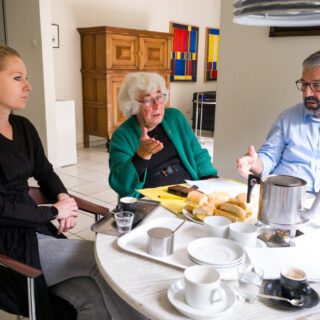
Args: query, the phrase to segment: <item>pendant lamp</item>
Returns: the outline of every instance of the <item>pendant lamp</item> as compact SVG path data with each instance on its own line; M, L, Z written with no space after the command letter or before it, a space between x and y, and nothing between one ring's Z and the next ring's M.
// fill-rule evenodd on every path
M235 0L233 5L234 9L234 15L233 22L244 25L265 26L283 26L292 27L315 26L320 26L320 0L285 0L281 1L277 0L271 0L267 1L263 0Z

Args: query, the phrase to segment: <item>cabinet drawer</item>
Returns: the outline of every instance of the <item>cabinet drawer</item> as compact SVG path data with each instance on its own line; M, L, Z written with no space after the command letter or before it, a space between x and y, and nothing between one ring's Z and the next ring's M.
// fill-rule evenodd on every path
M137 57L138 49L138 36L114 35L107 35L107 69L138 69L138 55Z

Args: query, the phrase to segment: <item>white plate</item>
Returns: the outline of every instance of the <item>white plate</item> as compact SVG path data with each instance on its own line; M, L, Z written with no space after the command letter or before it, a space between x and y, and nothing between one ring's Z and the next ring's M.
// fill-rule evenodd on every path
M225 315L234 305L236 301L235 295L232 289L227 285L222 282L221 287L223 294L224 298L220 301L214 303L213 306L206 310L194 308L188 305L185 301L185 288L184 279L179 279L172 284L168 290L167 295L170 302L177 310L186 316L195 319L215 319L220 316Z
M198 224L204 225L202 224L205 224L201 221L194 218L193 213L188 210L184 208L182 210L183 215L189 220Z
M234 241L222 238L210 237L206 237L204 238L200 238L193 241L188 245L187 250L188 254L195 259L204 263L210 264L221 265L230 265L242 260L245 254L244 249L238 244Z
M243 259L237 261L237 262L229 264L213 264L207 263L200 261L189 255L188 254L189 259L195 263L197 264L204 265L212 266L213 267L220 270L224 269L228 269L233 268L238 266L242 263L243 263L245 259L245 255L243 258Z

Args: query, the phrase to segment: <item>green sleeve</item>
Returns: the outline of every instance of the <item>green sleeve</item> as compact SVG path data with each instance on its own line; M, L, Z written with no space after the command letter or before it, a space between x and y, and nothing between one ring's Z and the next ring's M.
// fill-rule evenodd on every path
M138 189L142 189L145 182L146 172L142 181L140 181L137 173L132 161L132 159L139 144L139 136L127 126L125 127L120 127L114 132L111 140L109 158L109 165L110 169L109 182L110 186L121 196L131 196L138 197L139 193L134 190Z

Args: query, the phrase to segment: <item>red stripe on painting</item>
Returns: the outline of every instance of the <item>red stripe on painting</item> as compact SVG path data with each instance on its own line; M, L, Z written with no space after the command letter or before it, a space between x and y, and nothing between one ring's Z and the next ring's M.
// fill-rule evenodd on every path
M178 52L185 52L187 51L188 39L188 30L174 29L173 32L175 35L174 39L173 40L173 51Z

